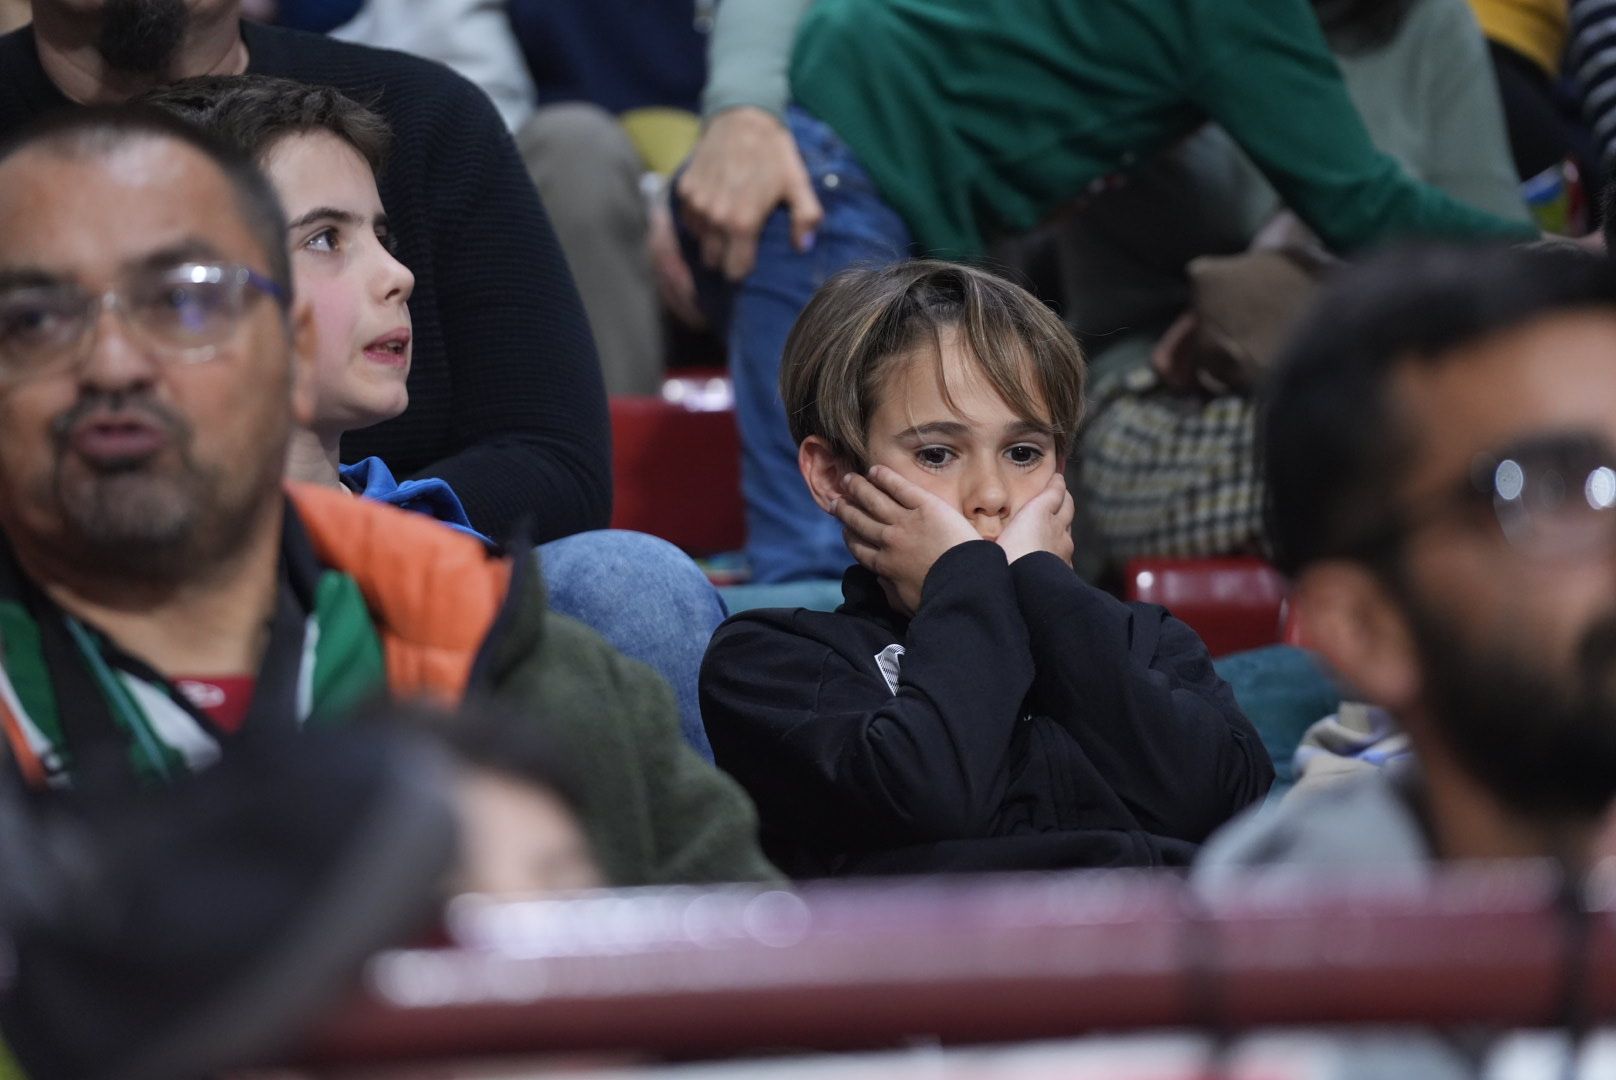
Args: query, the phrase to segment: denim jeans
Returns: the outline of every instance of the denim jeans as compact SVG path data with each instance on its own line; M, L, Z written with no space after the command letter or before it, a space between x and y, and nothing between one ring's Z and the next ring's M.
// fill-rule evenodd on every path
M540 545L538 555L552 610L591 627L619 651L654 668L671 685L679 709L681 729L686 741L709 762L714 759L699 712L698 679L700 664L712 633L728 614L721 597L693 561L673 544L646 534L620 530L600 530L570 536Z
M704 306L726 330L737 422L743 446L742 483L747 529L746 552L755 581L762 583L839 577L852 560L843 541L839 524L815 505L798 470L797 455L778 390L780 360L788 332L815 291L832 275L852 265L889 263L907 257L911 241L907 225L879 194L872 179L835 132L800 108L791 107L787 120L825 213L811 250L799 253L791 244L789 213L782 205L767 220L759 240L755 270L737 286L727 285L717 272L701 268L694 239L684 232L684 251L696 272Z

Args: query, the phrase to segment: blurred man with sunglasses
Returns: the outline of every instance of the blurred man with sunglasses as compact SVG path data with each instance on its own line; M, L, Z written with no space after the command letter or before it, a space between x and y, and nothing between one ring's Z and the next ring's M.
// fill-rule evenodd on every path
M1438 859L1551 857L1577 872L1590 860L1616 789L1616 273L1606 261L1574 250L1467 250L1404 252L1351 271L1330 288L1290 346L1267 391L1264 443L1279 564L1295 578L1294 601L1305 636L1359 695L1393 713L1409 738L1414 763L1297 794L1276 810L1231 826L1204 851L1198 872L1209 882L1238 864L1286 863L1306 872L1378 872L1419 879Z

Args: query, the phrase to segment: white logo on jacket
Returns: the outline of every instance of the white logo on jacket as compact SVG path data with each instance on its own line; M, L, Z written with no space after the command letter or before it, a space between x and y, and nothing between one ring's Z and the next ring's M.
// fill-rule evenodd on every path
M874 656L875 663L891 693L895 696L898 692L901 659L905 653L904 645L894 643L886 647Z

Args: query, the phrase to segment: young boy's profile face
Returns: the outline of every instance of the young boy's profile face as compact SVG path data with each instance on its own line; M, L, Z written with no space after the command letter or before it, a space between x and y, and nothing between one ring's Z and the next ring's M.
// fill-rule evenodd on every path
M481 767L466 766L457 781L456 799L461 819L461 850L459 866L450 885L453 892L517 895L599 888L605 883L575 814L550 790L511 775Z
M893 369L868 426L868 466L884 465L958 509L984 539L995 540L1016 511L1045 488L1063 463L1056 459L1055 442L1047 418L1033 424L1018 416L990 384L952 330L941 333L942 370L953 405L952 409L939 386L935 351L927 344Z
M366 160L348 143L330 132L318 131L283 137L270 148L262 163L283 204L290 224L288 235L296 294L311 306L317 331L315 432L338 434L398 416L408 404L406 385L411 359L411 322L407 303L413 289L414 275L391 254L392 243L373 172Z

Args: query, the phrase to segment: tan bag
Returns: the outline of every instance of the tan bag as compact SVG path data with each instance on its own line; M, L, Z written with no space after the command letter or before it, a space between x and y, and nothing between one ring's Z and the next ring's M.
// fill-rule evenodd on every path
M1249 251L1231 256L1202 256L1191 261L1188 267L1193 293L1192 307L1198 327L1187 344L1201 387L1214 392L1239 392L1249 390L1272 362L1315 295L1333 260L1310 247L1286 246L1281 248Z

